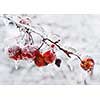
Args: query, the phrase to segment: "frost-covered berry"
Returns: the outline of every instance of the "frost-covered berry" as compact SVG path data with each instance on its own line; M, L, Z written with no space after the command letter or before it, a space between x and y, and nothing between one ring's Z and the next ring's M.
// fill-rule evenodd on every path
M21 48L18 46L14 46L9 48L8 49L8 54L9 58L16 60L21 60L22 58L21 54L22 52Z
M47 64L44 59L43 55L39 52L37 52L36 56L34 60L34 61L38 68L39 67L44 67L46 64L47 66Z
M85 58L81 61L80 67L81 66L84 70L88 71L88 72L93 70L94 64L95 64L93 59L91 58L87 58L89 57Z
M27 25L30 25L31 21L29 18L24 18L20 20L19 23Z
M55 52L54 54L51 50L48 51L43 54L43 55L45 62L49 64L53 62L56 58Z
M36 55L37 49L31 46L27 46L22 49L22 54L21 54L23 59L27 59L25 60L30 59L34 59Z

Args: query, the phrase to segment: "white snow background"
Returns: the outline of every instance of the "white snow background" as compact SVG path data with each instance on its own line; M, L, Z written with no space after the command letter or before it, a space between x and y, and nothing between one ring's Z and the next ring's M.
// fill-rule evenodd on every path
M71 85L82 84L100 84L100 61L99 63L100 55L100 28L100 15L52 15L41 15L43 14L37 15L31 15L23 14L19 16L26 17L30 17L32 21L32 24L35 25L39 24L44 27L45 30L49 38L52 38L54 35L51 34L58 34L61 40L59 44L64 48L78 53L82 58L88 56L92 57L94 59L95 63L93 76L91 77L80 67L80 63L78 59L75 57L70 58L70 59L63 53L59 50L57 52L57 56L62 59L61 67L59 68L53 63L54 64L49 64L48 66L41 68L36 67L33 63L22 61L19 65L20 69L16 70L12 70L14 69L14 62L8 58L5 52L4 48L9 45L13 45L15 41L13 38L14 37L18 36L19 34L18 30L13 25L9 25L9 21L5 20L5 17L4 19L2 14L0 17L0 84L26 84L26 85L30 84L34 84L36 85L41 84L45 85L45 84L49 85L50 84L59 84L64 85L62 84L68 85L73 84ZM9 15L15 17L18 15ZM71 69L70 71L69 67L70 65Z

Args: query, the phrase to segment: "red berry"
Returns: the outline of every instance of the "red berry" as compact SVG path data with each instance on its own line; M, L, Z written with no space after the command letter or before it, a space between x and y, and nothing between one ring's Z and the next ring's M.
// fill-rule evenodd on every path
M41 53L37 53L36 58L34 60L35 64L39 67L42 67L46 65L46 63L42 54Z
M25 47L22 49L22 55L23 59L34 59L35 58L35 54L36 48L29 46Z
M27 25L30 25L30 19L28 18L23 18L25 19L21 19L19 22L19 23Z
M48 51L43 54L43 55L45 62L48 63L48 64L53 62L56 58L55 52L54 54L51 50Z
M81 62L80 66L85 70L88 71L88 72L93 70L94 64L94 60L91 58L84 58Z
M53 44L52 43L51 48L54 48L56 46Z
M8 48L8 54L11 59L17 60L21 60L22 58L21 53L22 51L20 47L18 46L14 46L10 48Z

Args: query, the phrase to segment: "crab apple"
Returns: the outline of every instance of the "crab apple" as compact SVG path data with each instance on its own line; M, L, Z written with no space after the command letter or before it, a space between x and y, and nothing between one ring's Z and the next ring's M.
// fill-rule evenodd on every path
M27 25L30 25L30 21L31 22L29 18L23 18L25 19L21 19L19 22L19 23Z
M9 48L8 47L8 52L9 58L16 60L21 60L22 58L21 53L22 51L20 47L18 46L14 46Z
M89 57L85 58L81 61L80 67L81 66L84 70L88 71L88 72L93 70L94 64L95 64L93 59L91 58L87 58Z
M48 63L48 64L53 62L56 58L56 57L55 53L50 50L46 52L43 54L43 55L45 62Z
M36 55L36 59L35 57L34 61L37 66L38 67L42 67L48 64L46 63L42 54L38 52Z
M34 59L35 58L36 48L31 46L26 46L28 47L24 47L22 50L22 58L25 59Z

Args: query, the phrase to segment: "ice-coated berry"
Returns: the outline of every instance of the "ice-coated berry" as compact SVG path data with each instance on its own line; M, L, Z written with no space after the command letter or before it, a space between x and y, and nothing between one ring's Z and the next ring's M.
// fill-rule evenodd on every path
M48 64L46 63L42 54L38 52L36 55L35 59L34 60L34 61L37 66L38 67L42 67Z
M93 59L91 58L87 58L89 57L85 58L81 61L81 62L80 66L85 70L89 72L89 71L93 70L94 64L95 64Z
M54 54L51 50L48 51L43 54L43 55L45 62L49 64L53 62L56 58L55 52Z
M9 48L8 47L8 52L9 58L16 60L21 60L22 58L21 54L22 52L21 48L18 46L14 46Z

